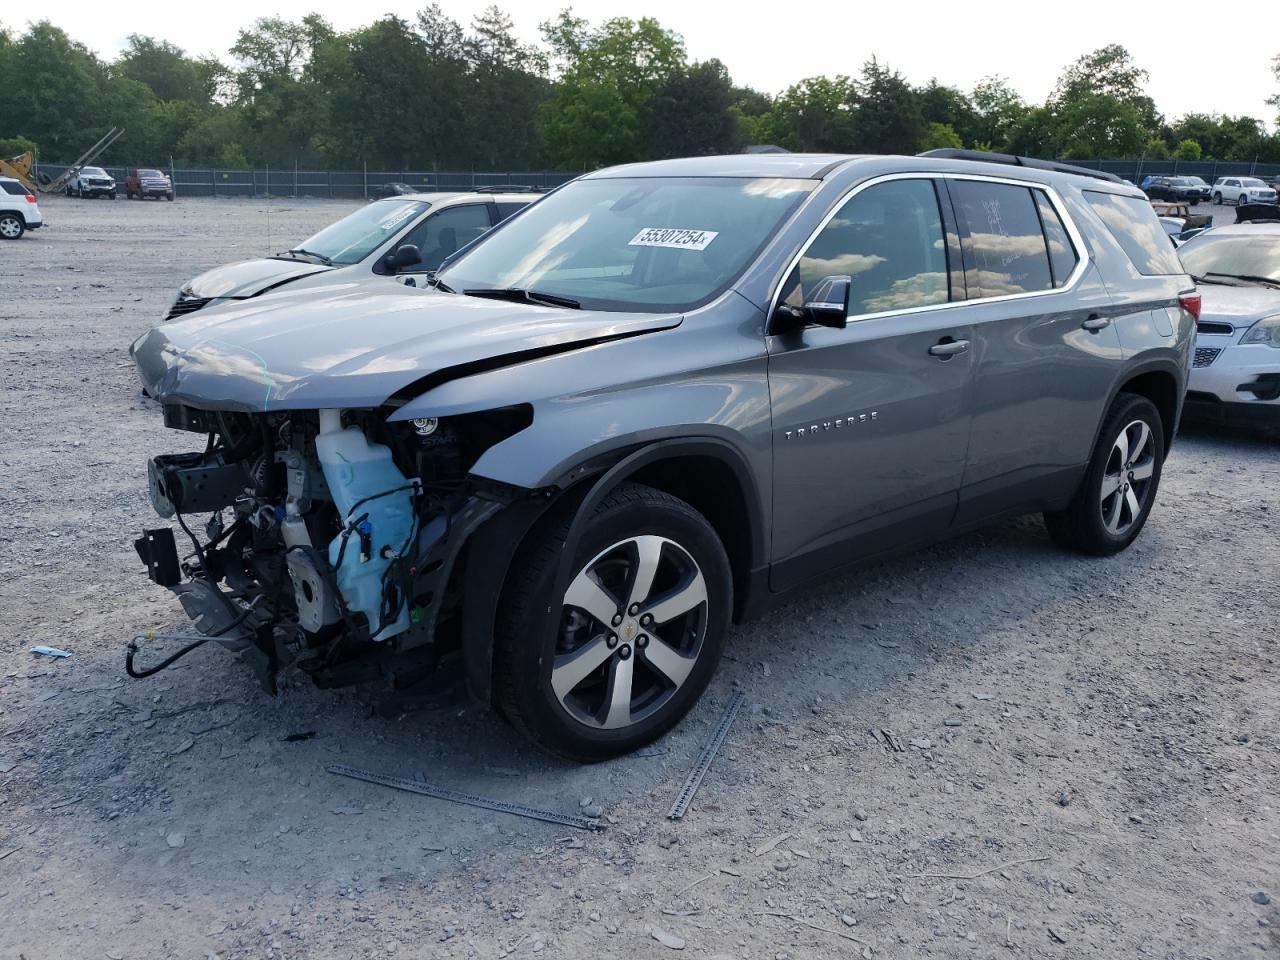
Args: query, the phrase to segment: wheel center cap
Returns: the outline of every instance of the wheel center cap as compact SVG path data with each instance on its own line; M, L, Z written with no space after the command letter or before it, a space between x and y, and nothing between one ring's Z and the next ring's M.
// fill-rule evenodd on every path
M638 631L638 624L636 620L628 618L623 623L619 629L619 635L622 640L628 642L634 639Z

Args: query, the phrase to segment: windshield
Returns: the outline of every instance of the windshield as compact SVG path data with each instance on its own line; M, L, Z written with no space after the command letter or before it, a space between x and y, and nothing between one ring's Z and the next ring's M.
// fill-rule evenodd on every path
M1175 178L1171 178L1170 183L1177 185L1195 185L1196 181L1193 179L1188 177L1179 177Z
M408 226L412 220L430 207L427 201L393 199L373 202L354 213L332 224L296 246L294 250L323 257L338 265L352 264L362 260L392 236Z
M1263 188L1267 186L1262 180L1255 178L1242 178L1241 183L1244 187L1259 188Z
M1216 235L1210 232L1192 239L1179 249L1179 254L1188 273L1196 277L1211 277L1218 275L1253 277L1266 277L1280 282L1280 235Z
M138 172L138 176L161 177L165 176L160 171L153 169L140 169Z
M518 289L574 300L587 309L651 312L685 311L700 306L727 289L797 205L817 184L812 180L761 178L623 178L580 179L547 196L489 235L439 274L445 286L456 291Z
M86 175L104 177L108 175L106 173L101 167L82 167L82 173Z

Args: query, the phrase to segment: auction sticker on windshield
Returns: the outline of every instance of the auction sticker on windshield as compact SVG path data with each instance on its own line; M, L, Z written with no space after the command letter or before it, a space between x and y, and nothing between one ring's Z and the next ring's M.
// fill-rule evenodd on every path
M402 223L416 212L418 208L413 204L405 204L403 209L395 213L380 223L380 229L385 230L390 230Z
M695 250L702 251L719 235L716 231L652 227L642 229L628 244L634 246L645 246Z

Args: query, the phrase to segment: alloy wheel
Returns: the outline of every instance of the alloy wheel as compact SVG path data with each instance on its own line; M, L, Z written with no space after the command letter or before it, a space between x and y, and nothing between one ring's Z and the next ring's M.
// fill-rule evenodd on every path
M1149 494L1155 463L1154 447L1150 427L1144 420L1134 420L1121 430L1112 446L1102 478L1100 506L1104 528L1113 536L1123 536L1141 515Z
M575 576L565 594L551 678L552 691L567 714L580 723L599 729L618 729L640 723L664 707L688 679L701 653L709 612L707 585L701 570L691 554L675 541L658 535L641 535L617 542L592 558Z
M21 225L17 219L13 217L6 217L0 220L0 235L8 239L14 239L20 236L22 231Z

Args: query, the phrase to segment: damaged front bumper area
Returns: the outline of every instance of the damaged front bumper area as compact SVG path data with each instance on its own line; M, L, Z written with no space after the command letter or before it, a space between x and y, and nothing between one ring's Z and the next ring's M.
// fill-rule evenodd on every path
M503 511L546 501L547 491L530 491L472 477L466 471L486 448L528 425L530 414L523 406L459 417L392 424L377 410L315 410L254 414L168 404L164 407L167 427L207 435L204 452L155 456L148 468L150 499L158 515L179 524L146 530L134 544L151 580L175 592L199 633L224 645L252 665L267 691L274 692L277 673L294 663L323 687L428 674L461 643L461 562L473 533Z

